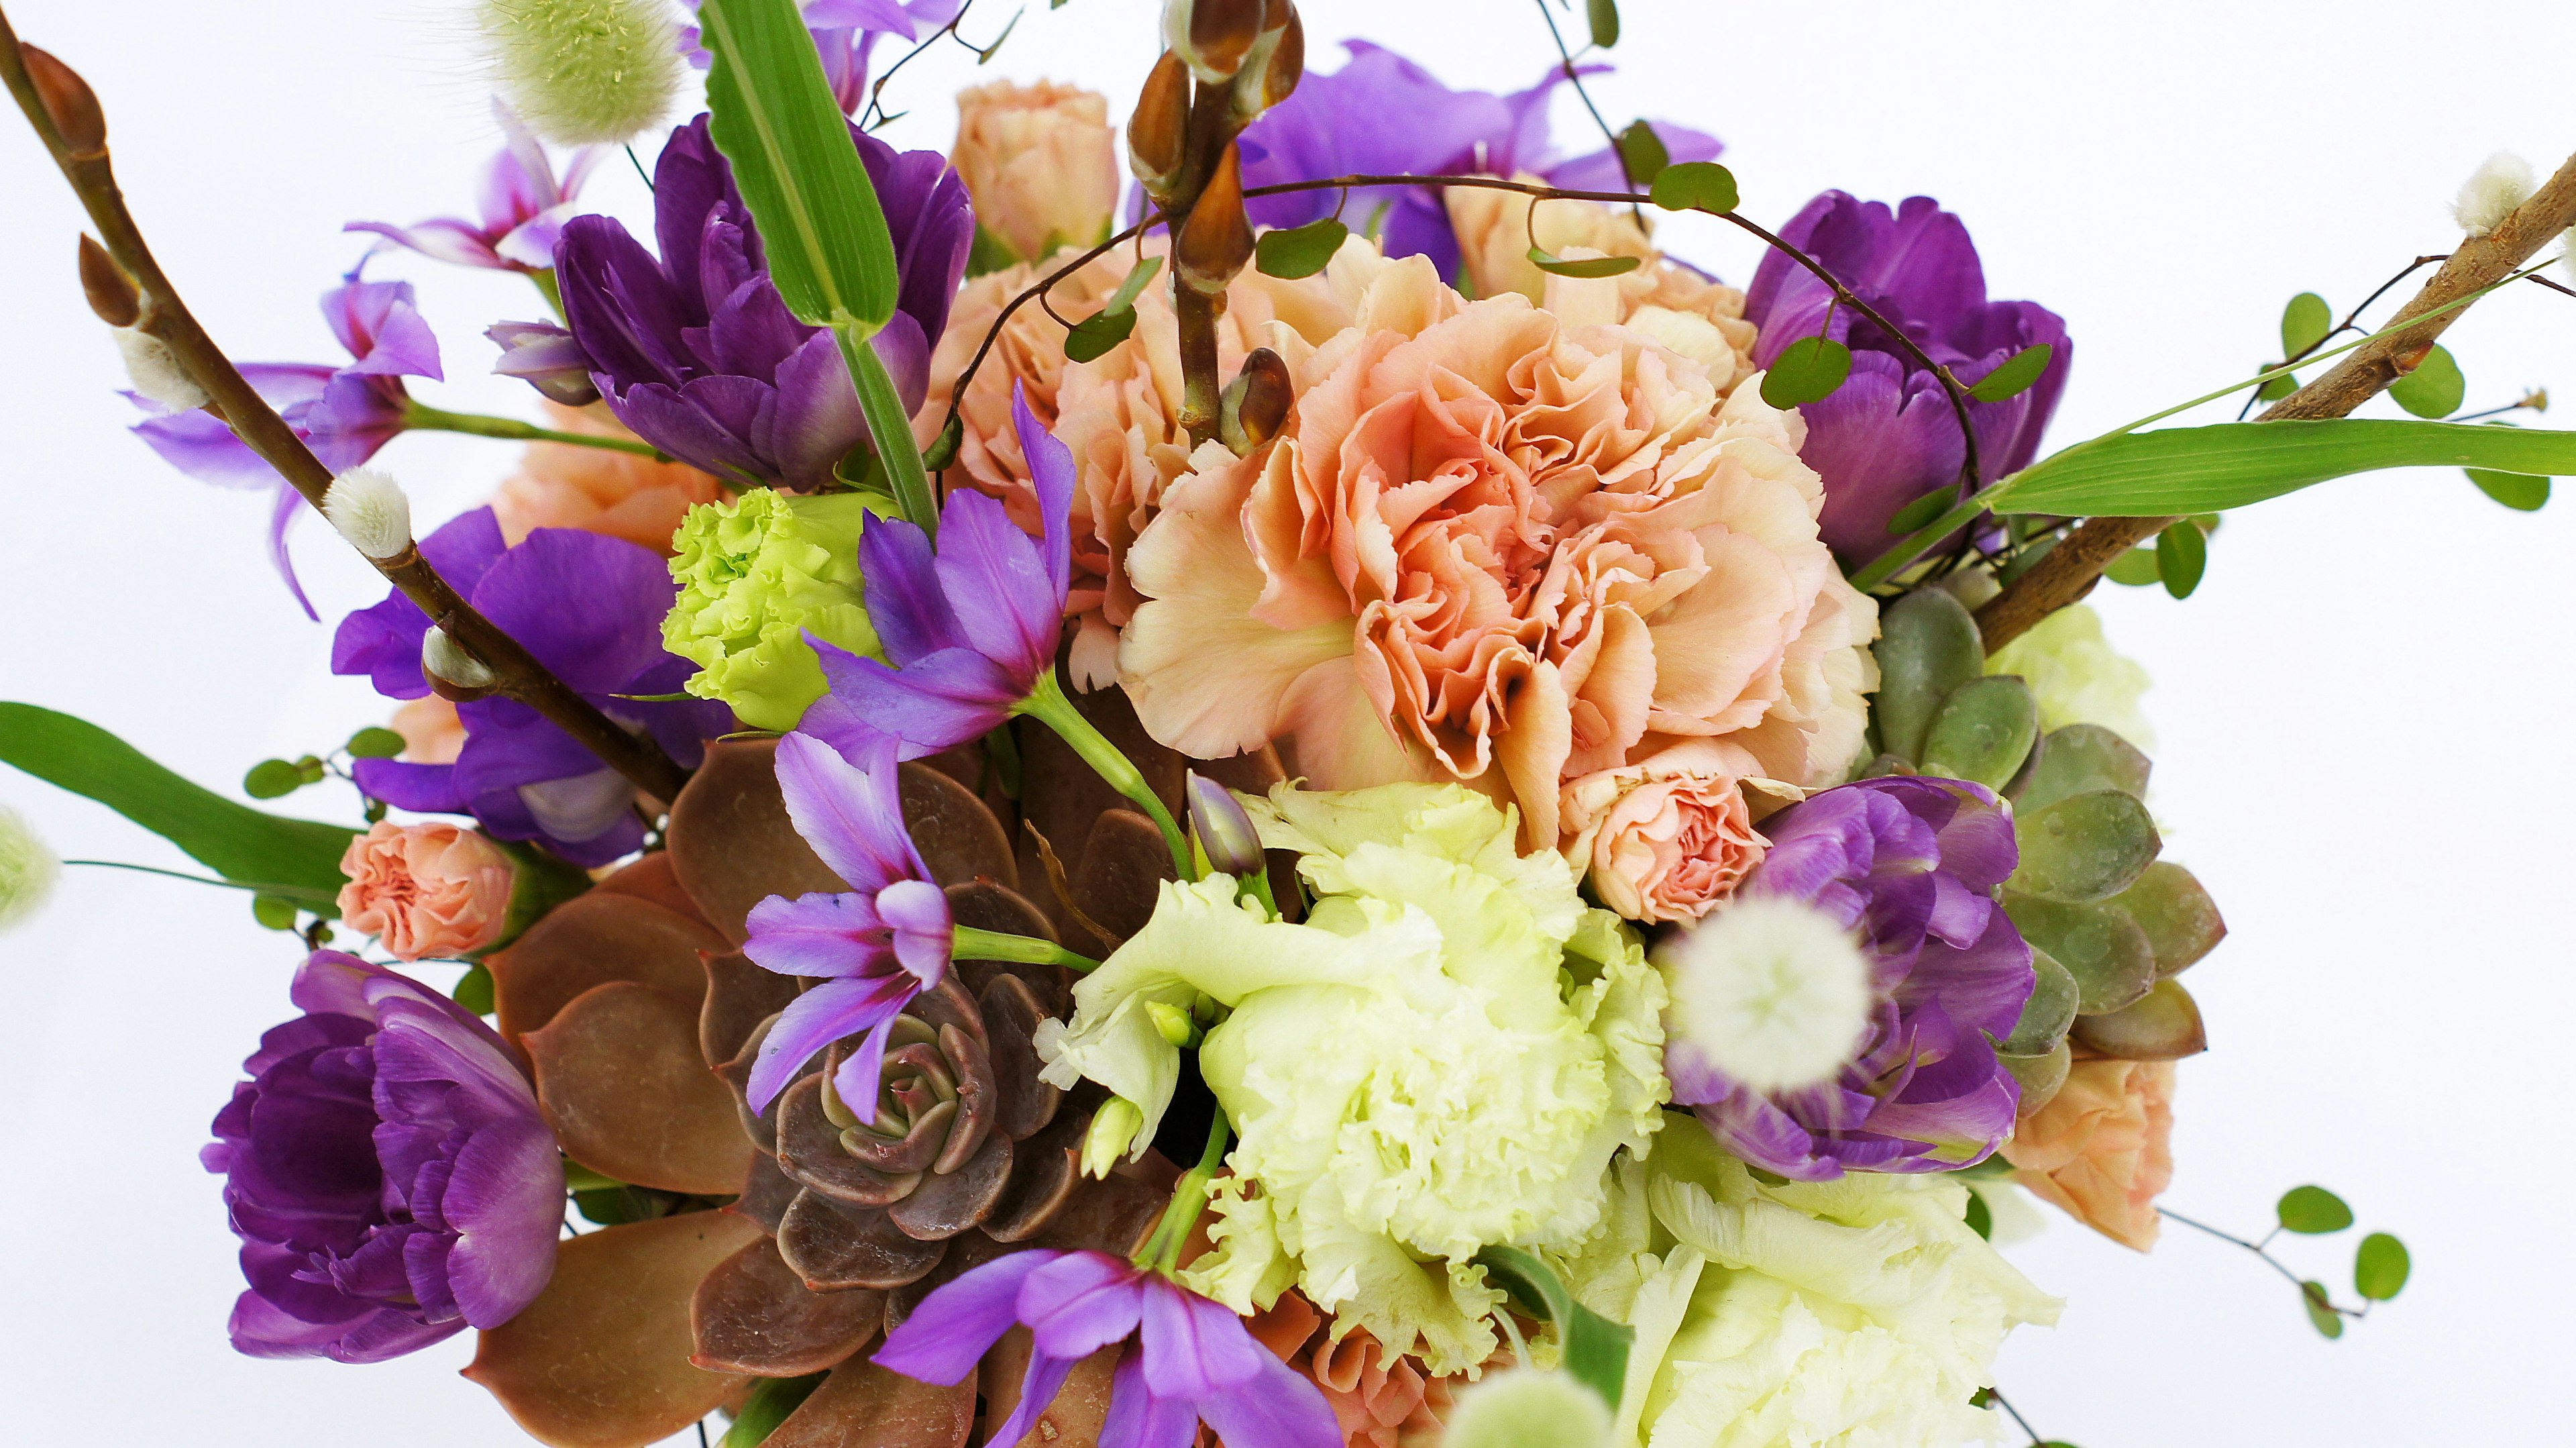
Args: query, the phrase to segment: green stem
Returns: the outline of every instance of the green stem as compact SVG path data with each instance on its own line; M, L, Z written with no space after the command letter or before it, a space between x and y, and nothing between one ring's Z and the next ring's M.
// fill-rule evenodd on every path
M619 451L669 463L670 457L642 440L605 437L554 430L503 417L445 411L413 400L407 403L403 420L407 429L447 431L506 440L555 443Z
M1131 1258L1134 1265L1168 1274L1178 1267L1178 1257L1206 1204L1208 1186L1220 1167L1231 1134L1229 1121L1221 1106L1214 1108L1209 1134L1199 1162L1177 1182L1172 1199L1151 1235Z
M1067 950L1053 942L1037 938L956 925L953 931L952 956L957 959L998 961L1031 964L1059 964L1082 974L1098 968L1100 962Z
M563 303L559 284L555 270L550 267L529 270L526 274L544 297L559 322L565 320Z
M938 522L937 505L908 414L893 381L855 321L844 319L832 324L876 449L902 515L935 541Z
M1063 692L1052 667L1041 678L1036 690L1014 711L1035 718L1055 732L1114 789L1134 803L1158 826L1171 852L1178 878L1191 881L1199 877L1188 839L1134 764L1083 716Z
M1909 567L1931 546L1974 519L2005 486L2006 480L1988 486L1946 511L1931 523L1912 533L1848 579L1851 587L1864 594Z
M313 888L264 882L235 881L122 862L85 859L67 859L60 862L64 865L115 869L148 874L219 888L242 890L288 898L305 904L336 905L336 895Z

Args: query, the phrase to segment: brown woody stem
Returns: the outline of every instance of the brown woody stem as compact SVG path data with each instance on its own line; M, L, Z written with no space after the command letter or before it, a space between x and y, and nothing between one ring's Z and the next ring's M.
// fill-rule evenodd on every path
M1178 420L1188 433L1193 449L1217 436L1222 390L1217 323L1219 299L1199 292L1175 278L1173 299L1184 379L1184 392Z
M116 183L105 144L76 146L68 142L44 103L9 19L0 12L0 76L87 211L109 255L138 288L144 305L137 326L165 344L212 400L207 409L228 423L239 438L319 510L332 485L333 475L245 379L195 319L147 247ZM522 647L472 608L413 547L396 558L370 561L463 648L493 671L497 691L531 706L643 791L666 802L676 797L687 776L651 739L630 734L556 677Z
M2571 157L2538 191L2487 236L2464 239L2425 286L2396 315L2385 334L2351 352L2333 368L2261 414L2259 421L2342 418L2413 369L2440 334L2466 309L2463 300L2502 281L2576 223L2576 157ZM1990 655L2060 608L2086 596L2112 561L2177 520L2172 518L2097 517L2086 521L1975 614ZM2403 327L2416 316L2424 318L2419 326Z

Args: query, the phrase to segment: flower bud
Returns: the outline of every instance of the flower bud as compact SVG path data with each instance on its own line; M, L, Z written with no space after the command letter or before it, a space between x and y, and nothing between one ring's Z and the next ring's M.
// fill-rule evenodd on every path
M84 293L94 313L111 327L132 327L141 317L141 303L133 283L97 241L83 233L79 246L78 263Z
M1185 284L1205 295L1221 296L1254 255L1255 240L1243 200L1239 148L1229 143L1213 175L1195 203L1174 248L1176 273Z
M1167 47L1178 53L1200 80L1213 85L1230 80L1242 69L1265 30L1266 0L1167 0L1163 17Z
M568 330L551 323L502 322L487 329L485 335L503 350L493 373L523 380L548 399L570 407L582 407L599 400L592 360Z
M1213 868L1227 874L1246 877L1267 867L1255 826L1238 800L1223 786L1191 770L1186 776L1184 791L1193 832Z
M497 681L490 667L460 646L441 628L433 626L425 633L422 643L422 666L433 687L441 696L465 703L489 691Z
M409 500L398 482L379 470L361 467L340 473L324 496L323 511L336 530L365 557L381 561L397 558L414 546Z
M1288 0L1277 0L1272 9L1273 26L1265 31L1243 71L1235 79L1231 101L1236 119L1248 123L1290 96L1302 78L1305 58L1305 40L1301 16Z
M1130 1150L1143 1124L1141 1108L1125 1098L1114 1097L1094 1114L1083 1146L1082 1173L1088 1177L1103 1178L1109 1175L1120 1156Z
M132 326L112 328L134 392L172 414L188 412L205 406L212 399L161 339Z
M106 153L106 125L97 97L83 78L66 64L41 48L21 43L20 49L28 75L41 103L70 156L76 159L94 159Z
M1145 1008L1148 1016L1163 1039L1177 1049L1188 1049L1198 1044L1200 1035L1190 1012L1180 1007L1162 1001L1148 1001Z
M17 813L0 805L0 931L11 929L34 915L45 904L59 876L60 861Z
M1147 79L1127 127L1130 163L1140 185L1159 201L1168 197L1186 163L1190 86L1188 67L1176 51L1166 51Z
M626 143L667 117L680 95L686 70L671 19L658 0L481 0L477 22L495 90L539 138L564 146Z
M2484 237L2492 232L2535 191L2536 182L2533 170L2528 161L2510 152L2499 151L2490 156L2463 184L2453 204L2453 215L2468 237Z
M1220 439L1238 456L1247 456L1278 434L1294 402L1293 386L1284 360L1272 349L1260 348L1249 355L1237 377L1222 394L1219 431Z

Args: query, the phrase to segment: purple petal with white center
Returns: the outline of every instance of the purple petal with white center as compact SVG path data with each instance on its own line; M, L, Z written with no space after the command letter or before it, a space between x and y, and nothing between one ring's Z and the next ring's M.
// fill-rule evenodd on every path
M976 1370L983 1356L1019 1321L1018 1302L1022 1285L1031 1273L1066 1254L1051 1250L1036 1249L1015 1252L967 1272L931 1292L899 1326L890 1331L872 1358L878 1365L925 1382L950 1386L963 1381Z
M368 375L414 375L444 381L435 333L417 311L411 283L351 281L323 295L322 303L326 321L355 360L345 371Z
M343 231L376 234L404 248L452 264L491 269L501 268L502 260L480 229L453 218L434 218L405 227L378 221L355 221L345 224Z
M953 951L954 922L944 889L927 880L898 880L879 893L876 903L879 913L894 932L893 948L897 961L927 987L935 985L945 976Z
M451 1221L466 1223L444 1265L447 1284L467 1323L485 1329L501 1326L536 1297L551 1274L551 1245L561 1228L559 1189L541 1194L528 1190L527 1182L552 1177L560 1182L563 1169L551 1134L542 1120L522 1120L477 1132L458 1155L442 1204L442 1214Z

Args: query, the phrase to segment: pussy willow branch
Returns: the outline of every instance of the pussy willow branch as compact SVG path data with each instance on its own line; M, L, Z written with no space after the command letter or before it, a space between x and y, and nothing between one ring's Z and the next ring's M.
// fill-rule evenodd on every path
M141 294L140 328L165 344L213 402L207 407L319 510L332 485L333 475L247 381L197 322L149 250L119 190L106 146L78 150L67 142L42 101L8 17L0 12L0 76L87 211L107 250ZM667 801L675 797L687 776L652 740L629 734L556 677L522 647L477 612L414 548L390 560L371 560L380 572L469 653L492 670L497 691L532 707L645 792Z
M2342 418L2403 376L2466 307L2454 304L2504 279L2576 224L2576 156L2571 156L2542 187L2486 236L2465 239L2392 322L2393 331L2352 352L2333 368L2264 412L2258 421ZM2090 518L1976 613L1989 654L2000 649L2058 609L2086 595L2110 563L2175 521L2175 518ZM2418 316L2422 325L2403 327Z

